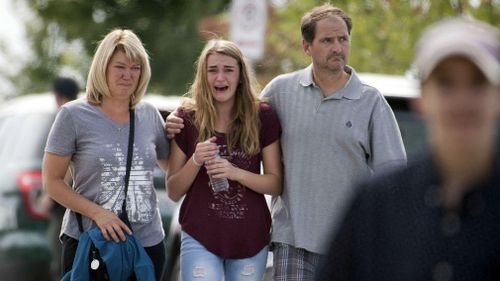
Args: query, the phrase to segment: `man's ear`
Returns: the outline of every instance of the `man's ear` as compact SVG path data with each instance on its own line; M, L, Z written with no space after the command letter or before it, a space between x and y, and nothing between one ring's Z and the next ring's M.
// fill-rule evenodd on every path
M426 112L425 104L424 98L426 98L423 90L420 90L420 94L419 97L411 99L409 103L409 104L411 111L415 112L419 117L424 118L425 118Z
M303 38L302 42L302 46L305 53L309 56L310 56L310 43L309 43L305 40Z
M422 113L423 108L422 107L422 102L421 97L419 97L417 98L411 99L409 105L411 110L419 115L423 114Z
M497 102L497 117L500 118L500 99L498 99ZM500 97L500 87L496 88L498 89L497 93Z

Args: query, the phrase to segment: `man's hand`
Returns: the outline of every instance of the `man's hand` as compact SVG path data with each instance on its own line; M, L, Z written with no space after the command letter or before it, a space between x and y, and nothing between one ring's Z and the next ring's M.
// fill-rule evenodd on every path
M173 139L176 134L180 133L184 126L183 123L183 119L178 117L177 114L177 108L176 110L172 112L167 116L165 125L165 129L167 136L168 139Z

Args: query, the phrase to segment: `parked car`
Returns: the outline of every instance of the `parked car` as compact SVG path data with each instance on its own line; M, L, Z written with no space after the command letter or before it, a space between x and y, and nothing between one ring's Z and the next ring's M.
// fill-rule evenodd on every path
M409 161L410 161L422 150L425 143L425 133L422 121L416 113L411 111L410 101L419 97L419 87L417 81L410 77L367 73L359 73L361 80L370 85L378 89L384 96L393 110L399 126ZM180 280L179 272L180 270L179 252L180 246L180 236L181 228L178 222L179 206L178 206L171 221L170 232L168 236L169 249L174 249L169 256L168 265L172 272L167 272L167 276L170 276L170 280L175 281ZM268 281L272 281L272 252L270 252L268 258L267 267L264 280ZM270 202L270 197L266 196L268 203Z
M51 257L47 235L47 215L38 200L41 194L42 175L41 170L43 153L49 130L55 117L56 109L54 97L50 94L28 95L14 98L0 104L0 233L0 279L4 281L18 280L27 281L43 281L50 280L49 266ZM164 173L158 168L155 172L154 180L157 191L165 233L169 233L170 220L177 204L170 200L165 192ZM180 97L169 97L157 95L146 95L144 99L155 105L160 111L164 117L180 104ZM171 248L167 248L167 253L173 252Z

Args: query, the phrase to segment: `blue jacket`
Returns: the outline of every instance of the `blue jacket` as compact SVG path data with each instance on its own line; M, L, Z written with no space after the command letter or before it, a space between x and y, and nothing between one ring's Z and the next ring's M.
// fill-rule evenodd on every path
M106 264L110 280L115 281L125 281L129 279L133 271L138 281L155 281L155 274L152 262L142 246L138 243L134 236L127 235L126 241L118 243L105 240L100 229L96 227L81 234L71 271L67 272L63 277L61 281L87 281L92 280L90 274L89 256L91 241L99 251L102 259Z

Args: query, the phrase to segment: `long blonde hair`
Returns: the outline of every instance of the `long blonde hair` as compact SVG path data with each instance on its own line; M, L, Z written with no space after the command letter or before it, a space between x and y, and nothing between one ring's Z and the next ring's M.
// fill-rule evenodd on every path
M198 139L199 143L215 135L215 126L218 115L216 111L212 94L212 90L208 83L207 74L207 58L212 54L221 54L234 58L238 63L240 71L240 82L236 90L235 97L235 103L233 109L233 115L229 126L226 131L226 139L229 152L239 143L240 148L248 155L255 155L260 152L259 133L260 126L259 111L259 107L260 101L257 96L255 87L256 85L255 80L246 63L243 55L239 48L232 42L220 39L213 39L207 42L197 61L197 66L196 75L194 80L187 95L192 99L182 106L187 110L194 110L194 118L193 122L199 133Z

